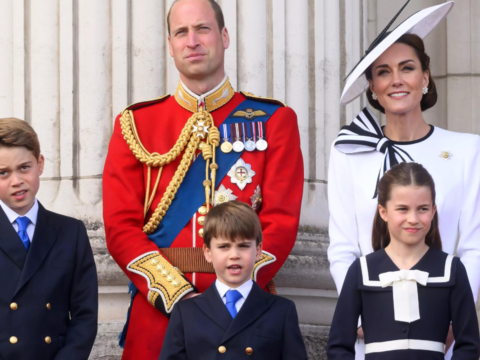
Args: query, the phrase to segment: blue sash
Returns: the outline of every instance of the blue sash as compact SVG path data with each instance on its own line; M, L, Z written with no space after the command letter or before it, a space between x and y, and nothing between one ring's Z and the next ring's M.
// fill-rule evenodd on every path
M178 235L198 210L205 203L205 189L203 185L205 177L206 162L200 154L193 163L187 173L169 209L157 228L152 234L148 235L149 239L155 243L160 248L169 248ZM266 114L265 116L257 117L253 121L258 121L267 122L268 120L280 106L275 104L248 99L246 99L235 108L222 124L240 123L244 122L247 123L252 122L244 118L232 117L235 112L244 110L249 108L257 110L263 110ZM217 148L216 151L216 162L218 166L216 177L216 181L215 188L217 188L222 180L231 168L241 156L243 152L236 152L224 153Z

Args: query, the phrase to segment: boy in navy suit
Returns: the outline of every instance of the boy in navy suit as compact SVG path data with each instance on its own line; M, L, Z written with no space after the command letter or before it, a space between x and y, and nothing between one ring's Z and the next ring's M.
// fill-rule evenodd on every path
M21 360L87 360L94 342L97 330L98 289L95 263L85 227L81 221L48 211L36 200L45 159L40 153L40 147L36 133L29 124L16 118L0 119L0 320L0 360L16 359Z
M296 310L294 303L287 299L267 293L250 279L256 262L261 259L262 251L262 234L260 222L255 212L247 204L237 201L231 201L213 207L206 217L204 228L204 253L207 261L213 264L217 279L203 294L178 303L173 310L159 360L236 359L244 359L253 354L255 359L281 360L300 360L307 359L305 346L300 332Z

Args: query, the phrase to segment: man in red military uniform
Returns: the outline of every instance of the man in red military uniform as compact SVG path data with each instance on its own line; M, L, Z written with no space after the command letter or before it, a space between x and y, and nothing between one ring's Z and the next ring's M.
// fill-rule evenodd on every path
M224 53L230 43L221 10L214 0L179 0L174 2L169 14L169 46L181 79L175 94L129 106L117 117L106 160L103 182L104 218L108 251L131 281L132 301L123 335L124 348L123 359L158 359L168 322L168 317L176 303L197 295L207 289L215 279L213 268L204 259L202 250L203 222L208 209L216 204L235 199L247 203L258 212L264 235L263 257L256 265L251 277L266 291L274 291L271 280L284 263L294 244L298 228L303 185L303 165L297 121L294 111L276 100L259 98L247 93L235 93L224 71Z

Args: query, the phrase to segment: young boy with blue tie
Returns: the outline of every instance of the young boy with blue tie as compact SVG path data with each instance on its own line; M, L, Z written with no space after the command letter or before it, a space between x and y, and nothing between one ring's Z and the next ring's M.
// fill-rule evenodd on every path
M178 303L172 313L159 360L229 359L227 360L243 359L252 354L258 359L281 360L300 360L307 359L305 346L300 332L296 310L294 303L287 299L267 293L250 279L256 262L261 259L262 245L262 234L260 222L256 214L247 204L237 201L231 201L214 206L206 217L204 227L204 253L208 262L213 264L218 279L202 294Z
M29 124L17 118L0 119L0 307L0 360L12 359L31 360L87 360L94 342L97 330L98 288L95 263L85 227L81 221L48 211L36 200L45 159L40 153L40 145L36 134Z

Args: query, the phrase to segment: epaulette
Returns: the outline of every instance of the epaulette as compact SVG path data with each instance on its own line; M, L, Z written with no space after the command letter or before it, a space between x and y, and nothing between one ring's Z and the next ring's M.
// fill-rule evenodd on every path
M134 103L128 106L124 109L123 109L121 113L123 114L124 111L129 110L136 110L141 108L145 106L148 106L154 104L159 103L171 96L168 94L163 96L162 96L155 99Z
M267 97L263 97L257 96L249 92L241 91L239 92L246 97L246 98L251 99L268 102L271 103L283 106L283 107L287 107L287 105L279 100L273 98Z

